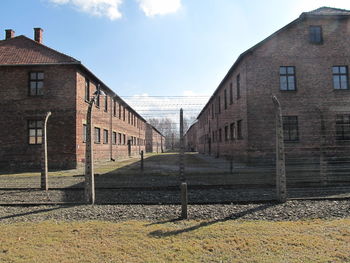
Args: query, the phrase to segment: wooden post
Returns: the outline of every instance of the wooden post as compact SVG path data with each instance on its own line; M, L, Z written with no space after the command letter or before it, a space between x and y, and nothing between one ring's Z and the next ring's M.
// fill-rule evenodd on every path
M283 126L282 113L280 104L278 100L275 96L271 96L274 104L275 109L276 131L276 180L277 200L280 202L286 202L286 195L287 197L286 188L286 181L285 162L284 141L283 130Z
M320 149L320 178L322 185L327 185L328 181L327 174L327 165L325 148L326 142L326 131L325 133L326 128L325 124L324 117L321 111L320 110L321 128Z
M47 112L44 122L43 128L42 141L42 155L41 174L41 189L44 190L48 191L48 163L47 144L47 124L48 120L51 115L51 112Z
M187 219L187 206L188 202L187 189L187 185L185 176L184 171L184 148L183 119L183 109L180 109L180 145L179 164L179 169L181 185L181 202L182 212L181 214L183 219Z
M86 142L85 165L85 183L84 192L85 202L88 204L94 204L95 202L95 197L94 174L93 145L92 126L93 128L92 121L92 108L95 98L95 96L89 103L87 114L86 119L87 117L86 124Z
M141 153L141 171L144 171L144 153L142 149L140 155Z
M182 219L187 219L188 215L187 209L188 201L187 187L187 183L186 182L182 182L181 185L181 212L182 210L181 215Z

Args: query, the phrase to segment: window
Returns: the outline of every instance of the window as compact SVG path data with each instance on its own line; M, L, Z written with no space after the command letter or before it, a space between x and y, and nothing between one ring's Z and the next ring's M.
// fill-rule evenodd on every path
M123 120L124 122L126 118L125 107L123 107Z
M281 66L280 69L280 90L285 91L292 91L296 90L295 73L295 67L293 66Z
M96 107L100 107L100 95L97 95L95 103L96 103ZM98 87L97 89L98 85L96 85L96 91L98 91Z
M122 109L121 111L122 107L120 103L119 106L119 117L118 115L119 119L121 119Z
M219 142L222 142L222 130L220 127L219 132Z
M337 115L336 118L336 139L339 140L350 140L350 115L348 114L344 115Z
M116 116L117 115L116 111L117 111L116 101L114 99L113 101L113 115Z
M323 40L322 33L322 27L320 26L310 26L309 29L309 39L310 43L315 44L322 44Z
M232 81L230 84L229 96L230 100L230 105L233 104L233 94Z
M224 93L224 108L227 109L227 91L225 88Z
M85 143L87 140L87 126L85 123L83 126L83 142Z
M100 143L100 128L95 127L94 129L95 133L94 132L95 138L95 143Z
M108 143L108 130L104 129L103 132L103 143L106 144Z
M218 109L217 111L220 115L221 111L221 98L222 97L218 96L218 102L217 100L218 105Z
M240 74L238 74L236 79L237 93L237 101L240 97Z
M215 132L213 130L212 135L212 139L214 143L215 141Z
M85 78L85 101L89 102L90 98L90 84L89 79Z
M235 123L231 123L230 126L230 139L233 140L235 139Z
M282 117L283 121L284 140L286 142L297 141L299 140L298 127L298 117L296 116L284 116Z
M126 143L126 136L127 135L123 134L123 145L127 144Z
M121 145L122 145L122 134L120 133L118 133L118 144Z
M212 105L212 119L214 119L214 102Z
M29 75L30 80L29 83L29 95L32 96L39 96L43 95L43 87L44 73L42 72L33 72L29 73Z
M348 70L347 66L334 66L332 67L333 77L333 85L334 89L341 90L348 89Z
M117 133L113 131L112 138L112 144L115 144L113 145L117 144Z
M43 121L37 120L29 120L28 123L28 130L29 144L34 145L38 144L42 144L43 134Z
M106 94L104 102L104 111L107 112L108 110L108 97Z
M237 121L237 139L239 140L243 139L242 130L242 120L238 120L240 121Z
M228 126L225 126L224 131L225 141L228 141L229 137L228 139Z

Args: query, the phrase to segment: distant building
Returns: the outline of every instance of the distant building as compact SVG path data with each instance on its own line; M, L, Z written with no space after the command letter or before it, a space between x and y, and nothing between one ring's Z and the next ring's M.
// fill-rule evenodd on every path
M185 150L190 152L194 152L198 151L197 146L198 148L198 143L197 132L198 134L197 128L198 122L196 122L192 124L186 132L184 136L185 140Z
M156 128L151 125L147 123L146 126L146 152L151 153L149 152L159 153L163 153L165 150L165 138Z
M349 156L350 136L350 100L349 77L350 51L350 11L325 7L310 12L302 13L298 18L246 51L239 56L198 116L198 124L192 127L191 136L195 133L198 139L197 146L191 146L200 152L216 156L226 156L246 162L273 160L275 151L275 121L274 108L271 98L272 93L276 96L280 102L282 107L284 134L287 156L290 160L304 156L318 156L321 149L329 156ZM188 141L197 142L188 137Z
M48 154L50 167L74 168L85 163L86 115L89 101L99 84L106 96L101 96L93 108L94 155L97 162L110 160L125 156L136 154L145 149L146 120L133 109L79 61L43 45L43 30L39 28L34 28L34 41L22 35L15 38L14 30L6 30L6 39L0 42L0 126L0 166L8 168L12 166L38 167L40 165L43 122L45 114L50 110L52 114L48 122Z

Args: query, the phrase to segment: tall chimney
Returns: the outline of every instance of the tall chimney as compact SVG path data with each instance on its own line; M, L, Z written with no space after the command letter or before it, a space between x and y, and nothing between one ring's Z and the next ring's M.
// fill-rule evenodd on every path
M43 40L43 29L39 28L34 28L34 40L39 43L42 44Z
M14 31L11 29L7 29L6 31L5 29L6 37L5 39L7 39L5 40L13 38L15 35L15 31Z

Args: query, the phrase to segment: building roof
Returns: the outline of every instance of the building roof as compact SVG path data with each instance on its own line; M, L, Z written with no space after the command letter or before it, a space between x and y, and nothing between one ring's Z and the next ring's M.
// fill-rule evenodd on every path
M25 36L21 35L10 39L0 41L0 65L15 65L38 64L80 64L80 61L73 58L50 48L31 39Z
M308 14L315 15L350 15L350 10L341 9L328 7L320 7L320 8L313 10L309 12L305 12Z
M309 12L304 12L296 19L266 38L247 50L239 55L239 56L220 83L206 104L198 115L197 119L202 115L207 107L211 102L214 99L215 95L220 89L230 75L238 66L242 62L246 56L250 54L258 48L277 35L282 32L286 30L295 24L301 21L306 18L321 17L333 16L338 17L350 16L350 10L341 9L328 7L320 7L320 8L313 10Z

